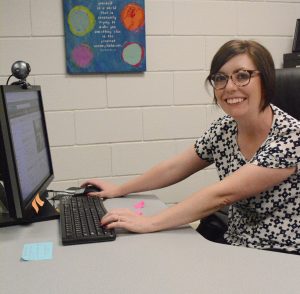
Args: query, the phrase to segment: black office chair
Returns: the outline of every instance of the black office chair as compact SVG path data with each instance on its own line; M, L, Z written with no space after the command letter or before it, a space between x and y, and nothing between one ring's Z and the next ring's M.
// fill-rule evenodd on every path
M299 120L300 120L300 68L286 68L282 69L276 69L276 88L274 100L271 102L286 112Z
M271 103L277 106L300 121L300 68L285 68L283 69L276 69L276 85L275 96ZM227 229L228 217L228 207L226 207L221 210L201 220L201 221L197 229L198 232L207 239L211 241L220 243L224 243L224 239L223 236Z

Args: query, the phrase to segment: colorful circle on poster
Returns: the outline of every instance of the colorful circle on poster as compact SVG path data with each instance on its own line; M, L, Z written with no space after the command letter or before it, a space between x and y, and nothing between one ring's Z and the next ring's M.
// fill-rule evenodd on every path
M71 53L71 57L73 61L76 65L77 66L81 68L85 68L89 66L91 63L94 57L93 51L92 50L89 45L85 44L80 44L74 48Z
M124 61L130 65L135 66L139 66L143 59L144 55L144 50L142 46L137 43L127 43L124 47L122 53L122 57Z
M145 22L145 16L144 9L139 5L135 3L129 3L122 10L120 15L121 21L125 28L131 31L136 31L143 27Z
M92 31L94 27L96 22L94 14L86 7L84 6L74 6L69 13L68 17L68 21L69 27L72 33L76 36L83 36L87 34L91 31Z

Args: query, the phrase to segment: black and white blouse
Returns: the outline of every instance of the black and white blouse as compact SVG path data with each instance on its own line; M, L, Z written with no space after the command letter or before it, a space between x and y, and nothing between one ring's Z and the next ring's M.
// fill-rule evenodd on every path
M278 168L297 167L296 172L280 184L264 192L241 201L236 202L229 207L228 230L225 234L226 241L230 244L262 249L277 249L300 252L300 122L272 104L274 115L271 129L265 141L250 160L246 160L240 151L237 142L237 125L234 119L228 115L218 119L211 126L195 143L195 149L200 158L216 165L220 181L247 163L270 168ZM250 186L256 184L249 181Z

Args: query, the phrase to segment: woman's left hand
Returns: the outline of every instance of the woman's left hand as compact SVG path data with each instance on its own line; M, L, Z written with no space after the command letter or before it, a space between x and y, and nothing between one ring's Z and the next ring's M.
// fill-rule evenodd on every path
M146 233L155 231L154 226L152 221L152 217L138 215L138 214L128 209L114 209L106 214L101 220L101 225L102 225L109 229L119 228L123 228L136 233Z

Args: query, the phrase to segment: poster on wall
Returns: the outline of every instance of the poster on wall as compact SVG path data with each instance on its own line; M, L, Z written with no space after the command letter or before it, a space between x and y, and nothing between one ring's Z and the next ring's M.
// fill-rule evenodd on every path
M95 0L91 1L85 0L64 0L63 4L64 10L65 43L66 51L66 63L68 74L99 73L140 72L146 71L146 52L145 29L145 17L144 0Z

